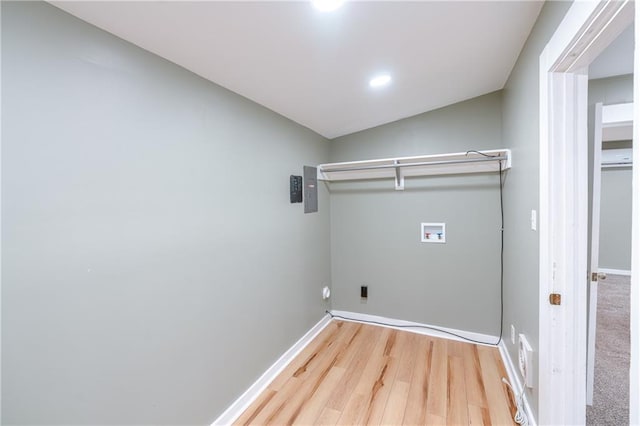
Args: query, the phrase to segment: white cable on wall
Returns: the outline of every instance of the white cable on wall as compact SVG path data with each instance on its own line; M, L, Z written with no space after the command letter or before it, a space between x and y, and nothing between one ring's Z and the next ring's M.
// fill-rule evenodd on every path
M502 381L508 386L512 393L516 402L516 413L514 417L514 421L519 425L528 426L528 420L524 410L524 406L523 402L524 398L525 387L523 386L522 392L518 395L507 379L503 377Z

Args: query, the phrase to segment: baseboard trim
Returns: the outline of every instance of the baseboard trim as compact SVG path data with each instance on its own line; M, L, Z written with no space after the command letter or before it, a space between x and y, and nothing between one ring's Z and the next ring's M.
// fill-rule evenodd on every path
M326 315L306 333L257 379L250 387L227 408L211 425L230 425L244 412L267 387L284 369L332 320L329 315Z
M606 268L599 268L598 271L602 273L605 273L615 275L631 276L631 270L612 269Z
M335 316L341 316L347 318L346 320L356 322L366 322L385 323L380 325L431 336L460 341L469 342L466 340L446 333L446 332L458 334L460 336L480 342L487 342L485 343L479 343L489 346L494 346L498 339L497 336L466 331L436 326L414 322L354 312L335 310L331 310L331 314ZM436 329L444 331L439 333ZM422 327L430 327L429 329L421 328Z
M520 373L518 369L516 369L508 353L504 340L502 340L498 346L501 357L507 373L510 384L512 385L518 394L522 391L523 384L520 378ZM530 426L538 426L535 417L528 400L526 392L525 392L523 400L524 409ZM515 401L515 394L514 399Z

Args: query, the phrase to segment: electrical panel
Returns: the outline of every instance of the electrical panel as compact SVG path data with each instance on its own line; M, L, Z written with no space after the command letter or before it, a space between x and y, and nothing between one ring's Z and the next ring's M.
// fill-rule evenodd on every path
M304 213L310 213L317 212L318 210L317 180L317 168L310 166L303 166L304 186Z

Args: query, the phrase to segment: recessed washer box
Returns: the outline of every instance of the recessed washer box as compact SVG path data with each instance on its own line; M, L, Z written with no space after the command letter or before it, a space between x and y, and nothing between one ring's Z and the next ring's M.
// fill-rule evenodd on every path
M421 223L421 242L434 243L446 243L446 230L445 223Z

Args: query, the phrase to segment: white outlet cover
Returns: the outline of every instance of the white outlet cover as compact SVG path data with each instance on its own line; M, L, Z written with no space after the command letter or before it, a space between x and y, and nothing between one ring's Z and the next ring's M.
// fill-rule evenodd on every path
M323 300L328 300L331 294L330 289L328 286L324 286L322 290L322 296Z
M533 352L531 347L529 343L524 334L519 334L518 357L519 365L519 369L523 377L525 386L529 388L533 388Z
M516 335L515 326L513 325L511 325L511 343L514 344L516 343Z
M537 230L537 212L534 208L532 211L531 209L530 223L531 221L531 230Z

